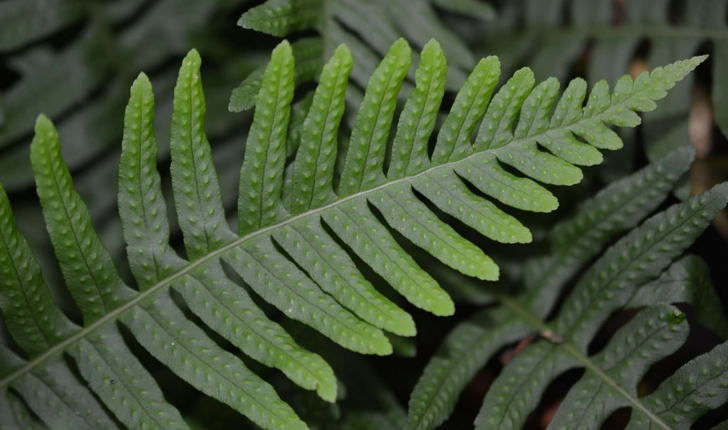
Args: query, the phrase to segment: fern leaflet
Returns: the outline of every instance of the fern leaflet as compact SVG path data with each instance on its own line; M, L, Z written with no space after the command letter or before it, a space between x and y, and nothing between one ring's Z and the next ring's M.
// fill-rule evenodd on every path
M494 20L495 14L491 6L477 0L406 0L360 2L353 0L269 0L245 12L238 22L239 26L275 36L282 37L306 30L316 30L321 36L301 39L293 44L294 56L296 60L296 85L316 80L323 65L323 58L331 54L339 44L346 44L357 59L351 74L352 81L360 88L365 88L369 77L373 74L381 58L387 54L391 45L402 36L416 46L424 47L432 37L438 40L454 65L446 77L446 86L453 91L457 90L465 79L465 72L473 67L476 61L468 47L439 19L434 7L457 13L465 13L484 21ZM236 112L253 108L260 86L261 68L251 74L234 90L230 100L229 109ZM348 101L357 105L360 98L359 90L352 86L349 90ZM410 88L410 81L404 81L405 88Z
M636 384L651 364L669 355L684 342L687 333L683 314L668 303L693 302L698 318L721 333L726 325L719 302L694 301L696 289L711 290L711 285L701 286L700 279L708 276L704 263L694 257L687 257L671 265L671 261L687 247L728 200L728 191L725 184L655 216L623 238L592 266L581 279L553 321L544 321L567 281L616 234L633 226L661 202L690 163L689 149L681 148L632 176L612 185L581 208L573 219L557 226L552 232L553 254L543 259L530 262L525 291L513 297L492 290L503 306L485 310L453 330L426 368L411 397L407 429L433 428L443 422L451 412L459 393L480 368L502 347L535 332L546 338L529 346L508 363L489 391L476 421L476 428L521 428L529 414L536 406L547 385L564 371L576 367L586 367L586 374L569 392L549 427L556 429L597 428L619 407L631 407L655 428L673 428L651 411L647 400L636 398ZM649 306L616 334L602 352L592 356L586 355L586 347L607 317L617 309ZM727 395L722 389L717 396L715 402ZM693 421L703 412L693 415Z

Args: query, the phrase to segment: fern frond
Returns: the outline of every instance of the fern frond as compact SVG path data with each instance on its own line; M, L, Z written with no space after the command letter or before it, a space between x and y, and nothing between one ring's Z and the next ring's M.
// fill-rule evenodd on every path
M534 88L533 73L523 68L492 98L500 73L497 58L483 60L470 77L438 135L433 158L426 150L445 88L445 56L437 41L428 43L416 72L416 86L400 115L389 169L384 166L398 95L412 62L409 45L400 39L390 49L370 79L352 133L343 173L335 178L337 139L352 60L347 48L341 46L326 66L304 121L288 192L284 190L291 107L295 83L295 62L291 46L285 41L274 50L261 82L239 181L237 234L228 228L220 187L204 125L206 105L201 82L199 53L191 51L183 61L175 88L171 132L171 175L175 209L184 240L185 259L171 248L167 211L156 166L158 151L154 127L154 97L149 79L143 74L135 81L127 107L119 179L119 208L130 266L139 290L126 286L92 225L90 213L76 191L61 155L57 130L46 116L39 117L30 155L48 231L68 288L83 314L83 328L68 323L43 291L30 251L19 236L6 198L0 199L4 242L0 271L20 269L1 293L41 297L46 302L20 301L20 311L8 299L0 301L12 338L27 338L21 346L27 358L7 356L0 363L14 369L0 380L0 390L16 390L45 423L56 423L72 413L92 428L113 428L117 421L130 428L187 428L183 418L167 401L120 334L120 324L153 357L190 385L266 428L299 429L307 426L269 384L246 367L240 357L220 347L197 323L215 332L241 352L268 367L279 369L294 383L332 403L338 391L332 368L319 356L302 348L255 304L247 291L225 275L223 263L233 269L252 291L290 319L304 323L342 347L358 353L386 355L394 350L384 331L403 336L415 335L413 318L374 287L354 261L351 251L413 304L438 315L453 314L454 306L448 295L396 240L390 228L451 268L483 280L497 280L500 271L488 255L441 220L428 203L455 215L487 236L506 243L529 241L531 233L506 211L509 207L540 212L556 209L557 199L539 183L572 184L582 177L569 150L550 154L538 148L546 140L553 147L618 148L622 143L605 124L635 126L635 111L646 111L704 58L698 57L620 81L611 95L605 83L597 84L584 108L585 86L577 80L549 116L558 89L552 79ZM76 398L89 409L83 414L58 391L42 405L36 404L28 390L55 377L74 381L65 390L83 390L83 384L69 372L68 356L106 408L87 390ZM26 318L37 314L51 318L42 324ZM509 173L500 163L511 164L520 174ZM48 404L64 406L55 416ZM481 123L475 143L469 137ZM471 184L487 197L469 190ZM196 317L192 321L179 306ZM548 171L536 167L547 162Z
M552 323L540 327L542 331L551 330L561 340L553 342L541 341L521 352L504 370L494 383L487 395L476 422L476 428L517 428L521 426L550 381L568 368L585 366L589 374L595 373L602 382L612 387L619 396L611 396L640 410L644 408L640 400L630 393L634 387L625 386L602 371L586 353L588 344L602 324L611 313L623 307L642 285L655 277L701 233L719 210L723 208L728 200L728 187L721 185L680 205L674 206L650 219L622 239L599 259L579 281ZM599 409L599 414L590 419L594 426L607 418L609 414L622 405L615 400ZM624 384L636 384L633 379Z
M728 339L728 323L724 316L724 309L714 287L711 282L709 269L707 263L697 256L689 255L675 262L655 280L641 287L625 306L627 308L637 308L661 301L676 303L691 303L694 309L696 321L724 339Z
M635 226L657 207L667 196L671 188L690 165L694 151L687 148L681 148L629 177L614 183L583 204L574 216L557 225L551 236L552 253L547 257L526 262L528 272L525 277L526 291L514 299L494 291L490 291L506 305L495 310L485 309L458 326L446 337L433 358L427 365L410 398L407 429L435 428L451 414L459 395L480 368L484 366L498 350L534 331L533 324L547 316L567 281L604 247L613 237ZM538 332L545 327L535 327Z
M711 45L714 63L712 84L706 84L715 113L714 120L724 135L728 135L728 102L723 79L718 78L728 72L728 54L725 41L728 36L728 27L723 19L728 7L725 1L700 0L687 2L682 6L667 2L633 1L616 6L608 1L575 1L564 4L559 0L530 0L521 8L507 2L499 13L514 16L513 23L524 23L518 27L512 26L489 32L490 37L485 38L488 52L499 54L505 49L513 54L506 56L507 70L527 60L538 76L567 76L572 65L584 54L587 79L590 83L603 76L613 82L628 68L637 56L648 66L663 64L704 51L706 45ZM668 101L649 114L645 115L644 137L647 155L653 160L690 141L688 126L693 87L691 78L668 96ZM649 48L643 53L638 50L641 42L649 43Z
M590 259L599 254L610 239L621 233L632 229L664 200L681 175L687 172L696 152L692 147L683 147L673 151L663 158L651 164L639 172L612 185L599 192L593 199L583 205L571 219L555 225L549 236L552 251L550 255L527 262L524 278L525 287L532 292L527 300L535 306L529 306L544 319L550 312L562 288Z
M74 0L69 1L57 0L48 1L44 0L11 0L0 3L0 51L9 51L20 47L34 40L50 34L77 21L85 15L87 11L83 2Z
M446 77L448 89L455 91L461 86L466 77L465 73L475 65L475 58L467 46L438 17L434 7L458 13L464 13L484 21L492 21L496 14L491 6L476 0L459 0L455 2L438 0L406 0L361 2L352 0L270 0L245 12L238 22L239 26L275 36L284 37L305 30L316 30L321 37L303 39L293 44L296 64L312 64L311 68L296 67L296 87L302 83L315 81L319 73L307 73L321 69L322 59L332 54L337 45L346 44L357 59L351 74L352 81L361 88L365 88L368 80L390 48L399 38L404 38L416 46L424 48L431 38L439 41L453 66ZM230 99L229 109L234 113L253 108L259 90L263 67L249 75L233 92ZM358 104L355 97L350 94L348 102ZM411 82L405 81L404 86L409 89ZM410 80L414 82L414 75L410 75ZM419 57L415 54L415 64Z
M192 0L165 0L144 6L145 0L116 1L93 6L78 0L11 0L2 2L0 9L0 51L9 50L6 66L19 75L19 79L0 92L0 117L5 116L5 122L0 121L0 145L4 150L0 163L0 179L7 190L14 191L32 188L33 178L29 163L28 144L37 114L42 111L55 121L61 135L68 143L63 150L66 161L73 173L103 156L112 167L118 160L118 154L111 154L121 137L121 128L107 126L123 114L129 87L137 70L158 70L153 77L160 90L164 80L174 84L174 66L165 65L170 59L183 57L188 48L185 41L209 21L211 16L231 2L199 2ZM51 45L45 36L63 31L71 36L61 49ZM217 123L229 129L235 118L218 116ZM114 206L95 209L95 202L90 202L92 214L112 212ZM218 88L229 92L230 82L218 82ZM109 180L103 188L113 188L115 180ZM238 73L245 73L257 65L243 68ZM80 34L73 30L75 25L84 29Z
M570 338L575 347L585 349L590 340L611 312L626 304L639 286L656 277L667 267L670 261L680 254L709 223L717 212L725 206L725 186L719 185L711 190L688 200L684 206L673 206L661 215L650 219L611 248L604 255L580 280L572 293L563 305L558 317L554 322L554 327L561 333L574 333Z
M723 343L708 353L700 356L684 365L665 381L661 383L657 390L643 399L644 409L635 410L627 428L631 430L659 428L660 422L664 423L663 427L678 429L689 429L692 424L709 410L717 408L728 400L728 364L726 360L728 353L728 343Z
M570 390L548 428L558 429L571 428L587 429L598 428L613 410L622 407L634 407L636 415L643 411L642 402L633 403L637 396L637 388L635 382L642 378L651 365L675 352L687 339L688 327L685 315L676 308L664 305L659 305L646 308L617 332L606 346L604 350L590 358L591 366L587 367L588 371ZM664 427L653 414L647 421L652 421L657 428Z

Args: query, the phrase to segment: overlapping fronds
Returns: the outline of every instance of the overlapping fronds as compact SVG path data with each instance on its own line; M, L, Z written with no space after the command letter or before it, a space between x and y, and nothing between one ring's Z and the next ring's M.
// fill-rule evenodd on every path
M305 349L255 304L253 293L287 318L303 323L346 349L363 354L390 355L393 347L384 332L410 337L417 332L412 317L375 288L353 261L355 255L413 305L438 315L451 315L455 308L449 296L397 241L392 231L461 273L482 280L497 280L500 270L486 253L438 218L431 204L496 242L515 243L531 241L530 232L506 208L548 213L559 205L552 193L536 182L569 186L582 178L578 166L600 163L600 149L618 149L622 143L607 125L634 126L640 122L636 112L648 111L681 79L705 59L697 57L619 81L613 92L601 81L588 96L585 81L574 80L559 99L559 83L553 78L536 85L532 71L522 68L496 92L501 69L495 56L480 61L464 84L436 137L432 155L427 149L445 89L447 65L438 42L428 42L420 57L415 86L400 114L391 149L388 144L400 89L412 62L409 45L402 39L394 44L370 78L349 141L343 173L334 175L339 128L353 56L345 45L338 47L324 69L305 119L289 182L284 180L295 75L292 47L285 41L276 48L262 78L239 181L237 233L228 228L218 179L204 128L205 108L199 54L192 50L183 61L176 84L171 129L171 179L177 218L184 237L184 259L171 247L167 209L157 168L158 148L154 124L154 98L150 81L142 73L133 85L127 109L119 174L119 206L128 258L138 289L125 285L93 227L90 214L77 192L61 155L59 137L50 119L38 118L30 158L47 227L65 282L83 317L82 327L70 321L53 303L28 243L18 231L5 192L0 193L0 270L6 283L0 286L0 308L19 350L2 349L0 390L4 410L17 410L8 419L23 420L28 411L17 406L20 397L37 417L52 428L187 428L185 420L164 396L122 335L127 334L186 383L268 429L299 429L307 426L267 382L248 369L237 355L218 345L210 330L251 359L284 373L292 382L330 402L336 400L337 382L331 367L321 356ZM708 200L695 204L705 213L689 231L697 231L720 201ZM244 288L227 276L223 264L237 273L245 284Z
M465 80L466 74L476 63L475 57L455 33L443 23L436 12L436 8L486 21L493 21L494 13L490 5L479 0L399 0L389 1L379 0L363 2L354 0L268 0L244 13L238 23L242 27L281 37L307 30L314 30L319 33L319 37L307 37L293 43L293 51L296 62L295 76L297 85L317 79L325 61L339 44L346 43L357 60L350 76L355 85L348 90L349 99L356 105L362 100L359 88L364 89L369 78L394 42L402 36L416 46L423 47L432 37L439 41L451 64L446 81L449 90L457 90ZM259 90L264 66L246 78L233 92L229 107L231 111L239 112L253 107ZM410 87L414 80L414 74L410 74L410 80L403 85Z
M148 70L158 94L157 110L171 113L178 61L186 55L193 37L207 55L223 56L228 61L219 61L206 72L206 87L212 107L207 129L216 153L220 175L226 178L239 172L240 160L225 154L236 151L238 135L232 133L250 121L228 113L226 104L230 90L240 77L264 62L263 55L229 47L216 24L241 0L173 0L147 1L133 0L93 2L82 0L8 0L0 2L0 67L3 77L0 92L0 182L11 195L25 194L31 198L19 198L14 206L20 229L25 232L55 296L68 311L74 308L66 293L54 286L63 284L62 275L55 264L52 246L44 232L42 213L32 198L34 184L29 153L35 119L40 111L53 120L64 143L62 153L74 177L76 188L86 201L102 240L125 277L129 273L125 260L120 219L111 215L116 213L116 184L123 115L129 87L140 70ZM160 164L169 160L169 122L167 117L156 124L160 140ZM174 222L172 228L173 240L181 235ZM225 202L228 210L234 209L234 199ZM229 184L234 194L234 181L222 181ZM165 195L169 197L172 191L166 186Z
M69 140L63 151L72 172L114 149L121 135L121 128L109 126L123 114L128 87L139 70L155 70L155 82L174 84L174 68L162 67L170 58L183 56L188 50L188 38L209 22L213 14L233 5L240 0L198 2L194 1L165 0L149 5L143 0L116 1L93 4L80 0L7 0L0 3L0 53L7 54L7 66L19 76L0 92L0 118L0 149L4 150L0 163L0 179L7 190L19 190L33 186L33 179L29 165L28 143L37 114L42 111L58 122L59 133ZM83 30L59 48L49 43L48 37L69 31L82 24ZM113 210L113 206L91 211L97 213ZM237 73L243 73L259 64L242 68ZM216 122L228 119L218 114ZM231 83L224 82L226 91Z
M698 358L676 373L652 397L638 398L636 388L650 365L670 355L685 342L688 330L684 315L670 304L692 303L698 322L725 336L727 326L718 297L710 284L707 266L698 257L688 256L673 262L707 226L714 216L728 202L728 186L724 184L653 216L614 245L583 275L553 319L546 319L569 280L614 237L634 227L661 203L690 164L694 150L680 148L631 176L613 184L582 206L572 218L557 225L551 232L552 251L548 256L528 262L524 291L514 296L492 291L502 305L483 310L451 332L426 368L411 397L407 429L432 429L448 418L460 393L479 370L503 347L533 334L541 336L508 362L487 393L476 423L477 429L519 429L538 405L547 386L566 371L573 368L586 368L584 375L569 391L549 427L555 429L598 429L613 412L624 407L632 408L633 428L686 428L707 411L723 404L728 398L728 391L724 343L707 356ZM647 307L615 334L603 350L595 354L587 354L587 347L606 319L616 310ZM660 399L678 384L694 384L695 394L660 403ZM708 361L716 366L700 375Z
M712 57L712 82L703 87L702 91L710 90L710 103L714 112L712 118L724 134L728 136L728 102L725 79L720 78L728 73L728 25L726 18L728 3L724 0L693 0L678 2L658 0L631 0L617 4L610 0L527 0L522 8L514 2L504 2L502 14L522 19L500 20L501 27L490 32L484 40L485 52L496 53L503 59L505 71L524 62L534 69L537 76L567 77L575 63L582 65L588 81L604 78L614 82L625 70L637 70L645 65L651 67L702 53L710 53ZM653 160L689 141L689 119L692 102L705 97L692 91L692 85L688 84L671 93L667 101L645 117L645 125L642 130L648 155Z

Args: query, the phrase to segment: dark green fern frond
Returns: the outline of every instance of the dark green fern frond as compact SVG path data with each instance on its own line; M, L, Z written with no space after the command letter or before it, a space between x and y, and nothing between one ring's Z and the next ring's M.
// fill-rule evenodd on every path
M651 364L669 355L682 345L687 335L685 315L666 304L692 302L699 320L721 334L727 326L719 303L713 290L700 297L711 285L700 285L708 275L704 263L695 257L686 257L671 265L672 260L686 249L728 200L728 188L725 184L656 215L610 248L581 278L553 321L545 319L568 280L614 236L634 226L661 202L690 163L689 149L683 147L632 176L612 185L583 206L572 219L557 226L552 235L553 252L549 257L531 262L524 292L513 297L492 290L502 306L484 310L452 331L426 368L411 397L407 429L427 429L436 427L450 415L459 394L476 373L502 347L532 334L544 337L527 347L507 364L488 392L475 424L478 429L519 429L537 405L547 385L568 369L586 367L586 374L569 392L549 427L556 429L599 428L615 409L633 407L633 414L645 413L642 425L649 423L656 428L681 428L662 425L663 420L650 411L648 400L636 397L636 385ZM589 356L586 348L606 318L617 309L648 306L616 334L602 352ZM693 415L684 415L673 409L679 419L694 421L708 409L717 407L728 398L728 390L724 387L716 392L715 400ZM718 369L716 378L727 377Z
M74 428L188 428L184 417L169 403L122 335L129 334L156 360L194 388L268 429L303 429L307 426L267 382L247 367L236 352L285 374L292 382L331 403L337 398L337 381L327 361L304 348L252 300L251 291L289 319L303 323L339 345L356 353L386 355L394 350L386 334L410 337L417 332L412 317L376 288L354 260L361 260L413 305L437 315L452 315L455 306L448 295L399 243L391 230L462 274L483 280L497 280L500 270L487 254L440 219L430 204L497 242L516 243L531 241L531 234L507 208L548 213L559 205L553 194L537 182L570 186L582 178L577 166L600 163L600 149L617 149L623 144L608 125L635 126L640 121L635 112L650 111L665 92L705 59L698 57L620 81L612 93L603 81L594 87L584 107L587 90L583 81L573 81L559 100L557 81L550 79L536 86L532 71L522 68L498 91L499 63L493 56L479 62L459 93L437 136L432 157L427 151L446 83L446 58L437 41L426 43L415 77L416 85L400 114L391 150L388 146L399 93L412 62L409 45L402 39L393 44L369 80L350 138L343 172L337 177L334 167L352 57L347 46L339 47L324 69L301 128L290 182L284 182L296 65L290 43L277 46L262 76L253 123L249 131L239 183L237 233L228 228L220 185L205 131L206 102L203 93L199 54L192 50L183 61L175 87L171 129L171 178L176 216L184 238L184 259L171 247L169 221L158 168L152 85L144 73L135 80L127 107L119 175L119 206L128 259L139 290L126 286L93 226L90 213L74 188L71 175L62 158L58 133L48 117L39 116L31 149L31 162L49 235L69 291L82 313L82 327L73 323L52 303L30 248L18 231L5 193L0 200L0 270L9 281L0 286L0 308L19 351L4 350L0 361L3 408L13 408L18 395L43 422L56 429L72 421ZM235 271L249 289L227 277L223 264ZM217 345L220 338L228 341L235 354ZM699 231L706 216L691 231Z
M610 374L611 364L586 354L588 343L608 316L625 305L640 286L656 276L697 237L728 200L728 187L720 186L702 195L694 197L682 205L675 206L647 221L611 248L580 280L552 324L541 326L541 333L551 329L559 339L553 342L539 341L519 354L504 370L488 393L476 423L476 428L518 428L549 382L565 370L574 367L586 367L587 377L595 376L604 387L605 398L577 411L565 409L566 414L578 412L576 428L598 425L617 409L624 406L632 407L639 411L644 410L644 405L636 396L636 382L642 377L619 379ZM646 371L647 367L670 353L670 348L662 349L658 347L659 355L643 355L647 360L637 368ZM670 312L679 317L680 312L668 311L664 317L669 322ZM623 349L618 357L621 361L628 351ZM511 402L503 402L504 392ZM652 305L660 304L660 299L656 298ZM659 425L660 419L651 419ZM581 392L577 387L575 393Z
M655 280L641 287L625 306L627 308L637 308L648 305L654 301L656 297L661 296L663 300L673 303L693 303L696 321L711 330L723 339L728 339L728 323L723 315L724 311L721 302L711 281L709 268L703 260L696 256L688 255L673 264Z
M201 28L208 24L213 14L223 11L242 0L214 0L203 2L191 0L166 0L150 3L143 0L108 1L97 4L79 0L7 0L0 2L0 52L7 55L7 62L2 65L17 74L19 78L0 91L0 116L6 119L0 122L0 148L4 150L0 163L0 179L7 190L15 191L33 187L33 178L29 163L28 145L36 116L41 110L56 121L60 133L69 143L63 147L66 161L73 172L113 150L121 137L121 128L108 126L123 114L128 88L139 70L155 70L153 77L158 86L167 81L173 87L175 69L164 65L171 59L183 57L189 48L186 41ZM73 37L59 48L50 44L48 38L61 32L74 33ZM251 59L252 65L241 67L237 73L245 73L260 64ZM92 213L111 212L114 207L92 208ZM228 91L233 82L219 82L220 90ZM219 114L216 123L234 120ZM76 36L73 28L81 24L84 30ZM116 152L110 159L119 158Z
M634 410L629 424L627 428L631 430L664 428L687 429L699 418L707 412L720 406L728 400L728 342L718 346L708 353L700 356L686 364L661 384L657 390L644 398L642 402L646 407ZM661 427L660 422L664 423Z
M356 59L350 78L357 85L350 88L350 103L362 98L357 88L365 88L368 80L393 43L402 37L419 47L424 47L432 37L440 42L452 65L448 73L446 84L450 90L456 91L462 85L467 73L477 62L468 48L453 31L445 26L437 14L435 8L468 15L486 21L492 21L495 15L491 6L479 0L444 1L440 0L403 0L387 1L379 0L363 2L354 0L268 0L261 5L252 8L241 17L238 23L242 27L279 37L283 37L306 30L316 30L320 37L301 39L293 44L293 53L296 60L296 85L317 80L325 58L330 57L338 45L347 44ZM253 107L260 87L261 68L248 76L232 94L229 107L231 111L239 112ZM415 52L415 65L418 60ZM405 82L407 88L411 82Z
M525 282L527 289L520 298L537 317L543 318L549 314L561 291L571 277L605 246L612 237L635 226L662 202L680 175L688 169L692 156L688 149L681 149L625 179L615 183L584 204L573 217L555 226L551 237L552 251L549 256L526 262ZM460 393L477 372L500 348L529 334L534 329L505 306L494 310L482 311L466 322L456 327L444 341L435 356L427 366L410 399L409 428L432 428L446 419L452 411Z
M186 54L193 40L209 56L224 56L225 61L218 61L206 71L207 96L211 103L207 132L216 151L220 177L228 178L239 173L240 157L229 157L237 150L239 130L250 120L229 113L226 106L230 91L240 76L258 67L269 54L242 51L228 46L218 24L227 18L235 19L230 10L244 0L159 0L86 1L82 0L5 0L0 2L0 65L2 80L0 95L0 181L9 195L19 195L13 208L20 228L27 236L55 297L72 318L79 316L63 284L63 279L43 225L43 216L34 197L34 183L29 154L35 120L40 111L52 119L63 142L62 153L75 181L76 188L87 203L100 237L126 280L131 278L127 263L120 219L110 214L116 213L119 147L123 129L121 121L129 94L129 88L140 70L147 70L158 94L157 110L171 113L178 63ZM161 144L159 160L163 167L169 160L169 118L162 118L156 125ZM235 181L225 180L227 196L235 194ZM181 235L172 218L172 239L177 240ZM226 199L226 210L234 209L234 199ZM171 188L167 183L164 194L171 199Z

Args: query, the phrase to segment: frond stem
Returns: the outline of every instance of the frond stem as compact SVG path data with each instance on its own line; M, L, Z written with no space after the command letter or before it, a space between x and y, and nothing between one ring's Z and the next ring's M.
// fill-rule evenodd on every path
M552 343L556 348L560 347L575 358L586 368L598 376L605 383L626 399L634 408L638 409L660 428L666 430L672 430L672 428L656 415L642 404L639 399L629 393L619 386L617 382L599 368L589 357L585 355L568 342ZM511 297L501 292L494 290L492 292L504 306L506 306L526 322L534 326L538 331L552 330L545 322L538 318L534 317L532 313Z

